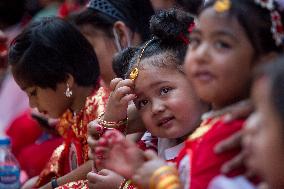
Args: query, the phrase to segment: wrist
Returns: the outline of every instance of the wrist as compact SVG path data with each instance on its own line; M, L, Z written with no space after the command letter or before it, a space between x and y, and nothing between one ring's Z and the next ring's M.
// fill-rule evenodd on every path
M128 118L127 117L121 120L117 121L106 121L105 118L104 112L98 116L98 124L105 128L112 129L116 129L123 133L125 133L128 122Z

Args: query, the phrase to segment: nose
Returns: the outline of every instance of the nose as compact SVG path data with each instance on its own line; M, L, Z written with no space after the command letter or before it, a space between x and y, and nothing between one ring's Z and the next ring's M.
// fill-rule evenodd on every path
M156 100L152 100L152 113L155 115L160 113L164 111L165 110L165 106L164 102L160 99L154 99Z
M195 59L195 62L204 64L205 63L209 61L207 61L209 57L209 51L210 51L209 44L204 42L202 43L198 46L198 47L190 49L188 53L190 54L188 55Z

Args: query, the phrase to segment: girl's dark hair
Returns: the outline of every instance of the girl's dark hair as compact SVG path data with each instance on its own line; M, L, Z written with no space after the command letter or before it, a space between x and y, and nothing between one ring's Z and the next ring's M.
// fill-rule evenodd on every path
M164 67L171 66L180 67L183 63L189 40L188 42L189 33L188 29L190 25L194 23L194 19L187 13L181 10L175 9L171 9L173 10L163 11L153 16L150 21L150 30L153 36L151 40L140 46L131 60L126 75L127 78L129 74L134 66L137 66L137 60L143 50L141 59L139 65L140 67L142 59L148 58L154 56L157 58L157 61L152 61L153 66ZM162 54L164 56L158 56ZM167 53L167 55L164 54Z
M68 74L71 74L74 78L76 83L81 86L91 86L96 85L99 75L99 67L97 59L92 47L81 33L69 23L59 18L44 18L39 21L35 21L24 30L12 43L9 50L9 62L12 66L13 73L17 80L19 80L25 83L29 86L35 85L44 88L51 88L56 89L56 84L63 82L67 79Z
M185 8L185 10L194 15L197 15L204 3L204 0L176 0L178 4L184 8Z
M272 62L268 64L263 65L257 69L256 70L254 76L254 80L256 80L264 76L264 77L267 76L270 83L271 96L270 97L272 104L282 120L284 123L284 56L282 55Z
M137 47L129 47L125 49L124 49L120 52L116 54L115 55L113 59L112 66L112 67L114 71L117 76L118 77L123 78L126 73L128 69L129 62L134 55L135 53L138 49Z
M228 15L232 18L236 18L238 22L243 28L247 36L255 50L255 56L258 57L261 55L266 54L270 52L282 52L283 48L283 45L277 46L272 34L271 30L272 24L270 13L272 13L267 9L262 7L253 0L231 0L231 7L228 12ZM206 5L203 10L209 7L212 7L217 0L211 0ZM282 19L282 23L284 23L284 12L279 10ZM274 2L277 8L279 6Z
M150 36L149 28L148 24L151 17L154 13L152 6L149 0L107 0L124 18L119 21L123 21L133 32L137 32L141 37L142 41L148 40ZM94 28L98 28L104 31L109 37L113 37L113 31L112 29L115 22L120 20L116 19L110 15L88 7L88 8L77 14L72 16L71 19L75 24L75 25L79 26L87 24L91 24Z

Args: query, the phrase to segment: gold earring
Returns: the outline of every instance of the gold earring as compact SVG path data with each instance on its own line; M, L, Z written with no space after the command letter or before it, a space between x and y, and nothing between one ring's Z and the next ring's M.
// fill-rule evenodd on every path
M65 96L68 98L70 98L71 97L73 93L71 89L70 88L69 84L67 82L67 88L65 92Z

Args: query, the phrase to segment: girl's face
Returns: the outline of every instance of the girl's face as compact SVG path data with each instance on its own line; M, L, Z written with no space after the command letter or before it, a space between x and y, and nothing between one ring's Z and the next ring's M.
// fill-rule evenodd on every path
M184 74L175 69L161 68L144 63L142 62L150 60L145 59L140 63L143 63L143 69L140 69L138 77L135 81L135 93L137 97L134 102L143 121L147 129L154 135L163 138L179 138L192 132L198 125L202 113L206 110L197 97Z
M106 32L100 29L96 28L89 24L84 25L80 26L80 30L82 33L92 45L97 56L100 68L100 72L102 80L104 81L107 86L108 86L110 82L114 77L115 79L115 74L112 68L112 63L114 54L118 52L118 48L115 43L114 41L115 39L106 34ZM133 33L131 36L129 33L130 41L131 45L137 45L141 42L141 38L140 37L137 33Z
M91 44L93 47L97 56L100 68L100 71L101 77L106 84L107 86L111 80L115 77L115 73L113 71L112 66L112 62L113 56L117 51L116 47L112 38L111 38L102 31L94 28L93 26L89 25L84 25L80 27L80 29L83 34Z
M211 103L214 109L218 109L244 98L247 97L249 88L250 78L254 53L253 48L248 39L243 29L234 17L229 18L227 13L217 13L212 7L204 10L199 17L195 29L191 35L191 41L185 62L185 70L187 75L191 81L196 92L199 97L206 102Z
M66 83L62 83L58 84L56 90L54 90L50 88L43 88L36 86L28 86L28 87L19 83L23 91L28 95L30 107L35 108L37 108L39 112L40 112L47 115L52 118L57 118L61 116L70 106L71 108L72 96L71 98L67 98L64 93L65 93L66 89Z
M283 123L277 113L272 104L271 99L270 90L270 86L269 82L267 78L261 78L254 83L252 96L256 108L255 113L249 119L245 128L245 133L243 141L245 149L246 157L246 163L249 168L253 171L261 176L271 187L276 189L280 188L284 188L284 172L283 174L284 166L284 147Z

